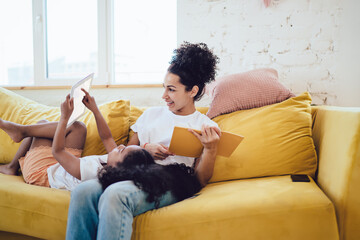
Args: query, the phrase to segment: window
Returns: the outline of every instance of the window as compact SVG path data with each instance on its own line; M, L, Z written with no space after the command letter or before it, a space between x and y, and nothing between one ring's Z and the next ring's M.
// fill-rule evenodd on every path
M95 72L95 78L93 84L103 85L116 84L156 84L161 83L173 51L176 47L176 0L130 0L50 0L14 0L0 2L0 29L4 37L0 38L0 86L36 86L71 85L91 72Z
M16 86L25 85L31 85L34 83L33 60L33 44L32 21L32 10L31 1L25 0L15 0L11 1L0 1L0 32L2 33L0 39L0 85L12 85Z
M74 78L81 78L92 72L97 72L98 51L97 30L97 4L96 0L51 0L47 2L47 60L47 76L49 79Z

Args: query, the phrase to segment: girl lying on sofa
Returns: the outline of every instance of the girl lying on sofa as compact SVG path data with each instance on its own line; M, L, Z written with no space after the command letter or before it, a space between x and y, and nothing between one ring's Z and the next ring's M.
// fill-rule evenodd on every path
M66 129L67 124L73 110L73 101L69 95L61 106L61 117L59 123L42 121L34 125L20 125L0 119L0 127L16 142L23 141L11 164L0 166L0 172L8 174L16 174L20 166L25 181L30 184L71 190L81 182L98 177L104 189L115 182L127 180L131 180L140 188L148 193L148 201L158 202L158 198L169 190L181 200L191 196L200 190L201 186L194 174L192 168L178 164L164 166L156 164L150 153L139 146L131 145L126 147L122 145L117 146L112 136L109 128L97 106L93 98L84 89L85 95L83 102L94 114L97 124L99 134L108 153L102 156L97 155L80 158L86 136L86 126L80 122L76 122ZM178 184L186 184L186 189Z

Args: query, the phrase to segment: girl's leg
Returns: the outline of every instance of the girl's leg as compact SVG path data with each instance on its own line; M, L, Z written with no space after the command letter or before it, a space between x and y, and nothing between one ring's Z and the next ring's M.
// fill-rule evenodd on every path
M19 142L23 140L24 138L29 137L53 138L56 129L57 123L58 122L49 122L46 120L39 121L37 124L31 125L24 125L11 122L0 119L0 128L6 132L12 139L15 142Z
M22 142L12 161L8 164L0 166L0 173L11 175L16 175L20 167L19 162L19 158L24 157L29 149L35 146L51 146L52 142L51 140L47 139L28 137L23 138L20 128L24 125L17 124L0 119L0 128L7 132L12 139L16 142L15 140L23 141ZM29 125L34 126L47 123L49 122L45 120L37 122L39 123L35 125Z
M17 175L18 171L18 170L20 167L19 162L18 160L26 154L30 147L32 142L32 138L30 137L26 138L25 138L20 145L20 146L13 159L9 164L3 165L0 166L0 173L3 173L9 175Z
M99 219L98 214L98 204L100 197L103 192L102 186L97 179L86 181L80 184L72 191L68 214L66 237L67 240L85 240L96 239L98 223Z
M105 239L109 240L114 239L131 239L133 218L138 215L150 210L155 209L155 202L146 202L147 194L141 190L131 181L123 181L112 184L108 187L101 196L98 207L99 219L97 239ZM161 198L159 207L163 207L177 202L171 192L168 192Z
M55 131L57 126L57 122L48 122L45 120L43 120L36 125L29 125L28 132L34 135L34 139L31 145L31 149L39 146L52 146L52 142ZM75 121L70 127L66 129L65 143L65 147L70 148L79 149L83 149L84 147L87 132L85 124L81 122ZM49 131L46 133L44 132Z
M77 121L75 121L67 130L67 132L65 142L65 147L70 148L79 149L83 149L84 147L87 133L87 129L85 124L81 122Z
M22 141L25 137L33 137L42 138L53 139L56 129L58 122L50 122L43 120L33 125L23 125L14 123L0 119L0 128L4 130L12 139L14 142L18 142ZM69 147L82 149L84 144L85 139L83 139L85 134L86 139L86 128L84 124L77 121L72 124L66 131L66 137L70 134L69 139L67 137L66 147ZM81 134L77 137L76 136L77 134ZM80 139L80 144L78 143ZM82 139L84 141L81 143Z
M35 125L29 125L29 128L27 128L35 137L26 137L21 144L11 163L4 165L0 165L0 173L11 175L16 175L20 166L18 160L25 155L28 150L40 146L52 146L52 139L55 132L57 124L56 122L49 122L45 120L41 120ZM83 123L79 122L74 122L67 130L65 142L65 147L70 148L79 149L83 149L85 143L86 135L86 127ZM0 118L0 127L5 131L11 136L20 136L18 133L24 125L15 124L11 122L4 121ZM43 136L52 136L51 138L40 137ZM39 134L37 134L36 130L39 130ZM18 139L22 139L23 135ZM48 133L45 133L47 129Z

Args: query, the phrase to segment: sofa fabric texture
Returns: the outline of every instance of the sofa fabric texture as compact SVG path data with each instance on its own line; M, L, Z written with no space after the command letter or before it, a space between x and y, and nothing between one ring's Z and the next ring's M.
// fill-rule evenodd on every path
M333 205L313 181L309 183L292 183L290 176L285 176L239 180L209 184L198 196L158 210L145 213L135 218L134 225L136 229L132 239L208 239L213 240L224 239L244 239L248 240L271 239L289 239L293 240L314 239L338 239L337 232L337 225Z
M21 176L12 176L0 174L0 219L0 231L4 231L18 233L44 239L65 239L65 234L67 219L67 214L70 198L70 192L68 191L26 184ZM4 239L1 235L0 233L0 239Z

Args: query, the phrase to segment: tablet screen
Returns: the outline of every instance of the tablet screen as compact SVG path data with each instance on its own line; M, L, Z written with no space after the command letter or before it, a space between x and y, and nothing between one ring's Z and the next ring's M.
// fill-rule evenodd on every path
M75 121L85 113L86 108L84 104L83 105L82 100L85 94L81 89L82 88L89 92L94 74L94 72L78 82L72 87L70 95L70 98L74 98L74 109L72 114L69 119L67 126L68 127Z

